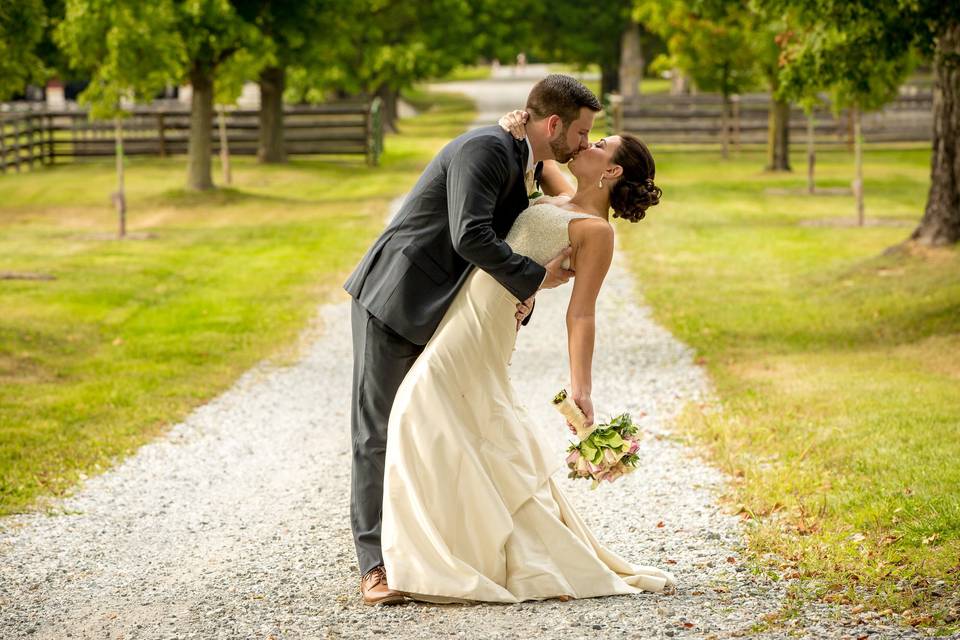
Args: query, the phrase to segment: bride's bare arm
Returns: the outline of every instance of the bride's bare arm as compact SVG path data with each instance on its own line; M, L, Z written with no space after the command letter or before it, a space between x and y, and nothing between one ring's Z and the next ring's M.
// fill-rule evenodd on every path
M571 382L571 397L586 415L589 425L594 423L594 413L591 396L592 392L592 361L595 337L595 315L596 301L603 281L612 261L614 246L614 230L607 222L598 218L577 220L570 223L570 237L573 248L572 265L577 273L566 316Z
M572 197L576 192L576 188L560 169L556 161L552 160L545 160L543 163L543 169L540 178L540 183L543 193L553 196L565 196Z

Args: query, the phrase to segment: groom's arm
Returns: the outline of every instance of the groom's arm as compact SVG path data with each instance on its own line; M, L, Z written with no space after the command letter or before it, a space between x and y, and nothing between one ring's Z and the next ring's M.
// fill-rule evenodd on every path
M492 224L498 196L502 188L509 180L511 159L509 153L495 139L476 137L465 142L456 152L447 169L447 198L450 233L454 249L465 259L488 273L520 300L526 300L538 290L546 275L546 269L527 257L514 253L507 243L496 236Z

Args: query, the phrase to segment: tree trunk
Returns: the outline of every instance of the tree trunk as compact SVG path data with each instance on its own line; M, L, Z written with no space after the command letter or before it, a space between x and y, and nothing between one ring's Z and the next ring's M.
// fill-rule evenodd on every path
M214 188L211 175L212 129L213 105L213 80L211 72L195 66L190 74L192 90L189 146L188 155L188 189L207 190Z
M113 195L113 199L118 215L118 238L123 239L126 235L126 210L125 191L124 168L123 129L121 118L117 117L115 120L115 152L117 183L117 190Z
M284 163L287 159L284 135L283 96L285 85L285 68L271 66L262 70L259 79L261 102L259 113L259 133L257 157L259 163Z
M933 246L953 244L960 241L960 22L955 21L947 25L939 35L935 61L935 78L933 92L933 150L931 162L931 183L924 216L910 238L924 244Z
M230 161L229 142L226 127L226 122L225 109L224 105L218 105L217 109L218 113L219 136L220 156L223 180L225 185L230 185L232 182L232 177Z
M816 160L815 151L815 117L812 111L807 115L807 190L810 195L815 194L815 164Z
M864 210L864 193L862 168L863 164L862 159L862 142L861 113L859 105L855 105L851 110L853 120L854 138L855 172L855 178L853 182L853 190L856 202L857 220L859 226L864 226L865 219Z
M398 91L385 84L380 86L375 95L382 100L381 117L384 130L393 133L397 133L398 105Z
M787 101L771 99L768 123L768 161L766 169L770 171L791 171L789 160L789 126L790 106Z
M611 92L619 92L620 88L619 79L619 65L601 66L601 98Z
M621 94L625 100L634 99L640 92L640 84L642 76L644 63L642 55L639 24L631 19L622 36L621 43L621 52L619 70L619 79Z

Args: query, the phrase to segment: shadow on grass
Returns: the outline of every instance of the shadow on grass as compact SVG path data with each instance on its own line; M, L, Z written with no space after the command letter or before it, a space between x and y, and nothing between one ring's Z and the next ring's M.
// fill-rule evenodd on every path
M275 204L296 204L310 202L310 200L293 198L287 196L259 193L228 187L217 187L207 191L199 191L180 188L167 190L151 198L151 204L171 206L179 208L190 208L200 206L226 206L244 203L261 202Z

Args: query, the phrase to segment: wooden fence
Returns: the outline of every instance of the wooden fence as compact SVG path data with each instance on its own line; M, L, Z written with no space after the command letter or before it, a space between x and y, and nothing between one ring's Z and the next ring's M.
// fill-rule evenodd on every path
M611 132L627 132L635 134L652 143L720 144L722 129L722 97L716 94L682 95L653 95L640 95L629 102L618 103L614 101L609 103ZM881 110L863 113L861 117L864 140L868 142L911 142L932 140L932 95L929 89L905 88L901 95ZM747 94L733 97L731 116L728 124L731 144L763 144L767 143L770 100L769 94ZM845 109L835 116L827 103L814 110L814 138L819 145L852 144L853 124L851 114ZM790 139L797 141L807 139L807 116L800 107L791 104L789 127Z
M90 157L113 156L115 152L115 131L113 121L91 121L85 109L52 110L40 109L0 111L0 172L56 163L65 159L73 160ZM340 102L311 106L289 106L284 108L284 134L287 153L291 155L362 155L370 165L377 165L383 146L383 134L379 98L369 102ZM135 108L123 122L124 153L128 155L148 155L163 156L188 153L190 110L179 106ZM256 110L231 110L226 112L225 121L229 152L238 155L255 155L258 147L259 118ZM220 141L215 114L211 129L212 153L219 153Z

